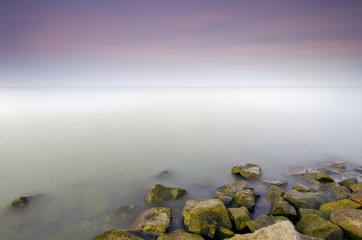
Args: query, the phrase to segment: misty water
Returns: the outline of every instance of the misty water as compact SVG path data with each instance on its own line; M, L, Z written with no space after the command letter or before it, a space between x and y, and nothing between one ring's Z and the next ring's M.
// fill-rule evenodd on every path
M0 89L0 239L54 240L61 239L88 239L108 228L107 217L117 207L133 203L145 209L144 198L153 185L158 183L187 189L190 198L212 198L216 188L224 184L240 180L230 174L232 166L248 163L258 163L262 169L262 178L286 179L284 171L294 167L320 166L331 161L345 161L352 166L362 165L362 88L350 88L119 88L115 89ZM10 211L7 207L14 198L41 193L41 198L20 211ZM181 210L183 201L171 204L174 209L171 229L182 228ZM156 176L167 169L169 176ZM201 181L208 186L197 185Z

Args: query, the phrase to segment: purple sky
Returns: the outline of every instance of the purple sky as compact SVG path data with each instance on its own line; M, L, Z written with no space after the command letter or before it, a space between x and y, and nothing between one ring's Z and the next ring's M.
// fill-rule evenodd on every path
M250 1L243 0L227 1L180 1L166 0L162 1L82 0L1 0L0 5L0 87L31 86L29 87L78 86L94 87L99 86L240 86L354 86L362 87L362 1L356 0Z

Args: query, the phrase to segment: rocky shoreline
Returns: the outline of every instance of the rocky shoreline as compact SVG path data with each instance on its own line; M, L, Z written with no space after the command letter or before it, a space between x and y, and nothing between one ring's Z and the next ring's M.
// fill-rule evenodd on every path
M185 239L228 239L232 240L283 239L293 240L324 239L332 240L347 239L362 239L362 182L360 182L362 175L361 167L352 170L358 175L352 177L346 170L346 163L332 163L324 168L315 168L293 169L287 172L286 176L297 179L296 183L286 192L288 182L277 179L261 179L262 169L258 165L250 163L232 167L231 172L236 176L240 177L240 181L226 184L217 188L214 194L214 198L206 199L196 199L189 196L186 189L166 186L159 184L154 185L145 198L148 209L142 212L134 204L122 206L114 211L108 218L114 228L94 236L91 240L117 240L156 239L160 240ZM38 195L16 198L9 206L10 210L24 208L39 197ZM182 220L173 218L173 211L166 205L174 201L183 201ZM269 212L253 219L252 213L257 210L259 200L268 203ZM183 222L183 229L169 231L172 222L178 220ZM256 184L265 185L266 192L258 192L251 186ZM122 228L120 222L126 223L127 229ZM166 171L159 176L165 176Z

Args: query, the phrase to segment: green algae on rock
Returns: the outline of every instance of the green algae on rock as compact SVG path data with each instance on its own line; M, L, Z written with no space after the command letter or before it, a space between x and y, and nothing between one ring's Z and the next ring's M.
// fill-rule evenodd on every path
M362 182L358 183L357 183L350 186L351 187L351 191L354 191L358 189L362 188Z
M297 217L297 213L294 207L292 206L285 200L281 197L279 197L272 202L271 207L271 208L268 214L276 216L283 216L288 218L289 219L293 220Z
M351 200L356 202L360 204L361 206L362 204L362 189L357 189L354 191L353 192L350 198Z
M232 224L227 210L222 202L218 199L191 199L186 202L183 210L182 215L184 219L184 223L188 231L191 232L207 236L212 238L214 237L218 226L220 226L230 230L232 229Z
M253 219L249 212L247 208L243 206L244 207L236 208L228 208L229 214L232 222L236 231L238 232L242 232L246 227L246 222Z
M170 224L171 216L171 209L164 207L154 207L146 210L132 223L129 229L130 231L139 232L143 232L152 234L157 235L164 233L168 230Z
M288 182L286 181L275 179L265 179L261 181L263 182L262 183L266 185L270 185L268 186L272 185L277 186L281 188L285 188L283 187L287 186Z
M301 192L308 192L310 191L310 187L306 186L302 184L295 184L292 188L292 190L295 190Z
M147 204L157 204L172 200L174 200L178 199L187 194L187 190L180 188L173 188L164 186L160 184L157 184L152 187L151 191L147 195L145 200Z
M347 188L352 191L351 186L357 183L358 183L357 178L353 177L355 178L349 178L342 181L338 182L338 184Z
M270 216L264 215L260 215L257 219L246 222L248 229L252 232L258 231L257 230L274 224L279 221L278 218L275 217L271 215ZM288 220L286 217L285 220Z
M362 210L354 209L342 209L340 210L334 211L331 215L331 221L343 229L347 236L351 239L355 240L362 239Z
M333 223L313 214L309 214L301 218L297 223L295 227L296 227L297 231L303 234L304 234L315 237L323 238L329 240L343 240L343 233L342 229Z
M329 221L330 220L330 216L331 212L326 210L309 209L305 209L301 208L303 209L298 209L298 215L299 219L300 219L305 216L311 214L317 215L322 218Z
M261 174L261 169L259 165L253 164L247 163L249 164L243 165L239 165L232 168L232 173L235 174L239 174L244 178L250 180L257 180L259 179Z
M284 194L284 190L282 188L275 185L271 185L268 190L265 196L265 199L268 200L273 200L277 198L282 196Z
M332 202L326 203L321 205L319 209L322 210L333 211L341 209L347 209L345 208L352 209L356 209L361 207L361 205L359 203L352 201L348 199L342 199L344 200L339 200Z
M216 231L215 235L217 239L228 239L234 236L235 234L234 232L228 229L221 226L218 226L216 230Z
M134 236L123 231L114 229L112 229L95 236L90 240L143 240L142 238Z
M158 236L157 240L183 240L181 239L190 240L203 240L204 238L200 235L198 234L185 232L184 230L177 230Z
M330 202L328 198L323 195L322 193L316 192L301 192L293 190L292 190L284 194L283 198L287 201L294 207L297 209L304 208L314 209L318 209L321 205L325 203Z
M29 203L33 200L39 197L39 195L33 195L31 196L23 196L15 199L10 203L9 208L22 208L28 206Z

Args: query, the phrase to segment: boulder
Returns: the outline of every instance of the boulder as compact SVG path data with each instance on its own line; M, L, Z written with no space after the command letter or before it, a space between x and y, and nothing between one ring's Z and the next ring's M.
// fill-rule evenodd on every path
M171 216L171 209L163 207L153 207L155 208L150 208L144 211L132 224L129 229L130 231L139 232L143 232L152 234L157 235L164 233L168 230L170 222Z
M293 225L290 221L281 221L283 222L276 223L258 230L251 234L236 235L232 238L229 240L301 240L300 234L296 231Z
M346 162L333 162L329 164L331 166L336 168L345 169L346 167Z
M360 204L361 206L362 204L362 188L358 189L356 189L352 194L350 198L351 200L356 202Z
M301 192L309 192L310 190L311 189L307 186L300 184L295 184L292 189L293 190L295 190Z
M215 234L217 239L228 239L234 236L235 234L234 232L226 228L219 226L218 226L216 230L216 234Z
M178 199L187 194L187 190L180 188L173 188L164 186L160 184L157 184L152 187L151 191L147 195L145 200L147 204L157 204L172 200L174 200Z
M342 209L336 211L331 214L331 221L343 229L347 236L351 239L362 239L362 210L352 209Z
M317 192L300 192L293 190L292 190L284 194L283 198L290 204L297 209L303 208L312 209L318 209L321 205L325 203L330 202L329 199L322 194Z
M255 205L255 201L261 196L256 192L255 192L253 188L245 184L245 182L242 181L238 182L224 185L218 188L215 193L215 198L219 199L224 203L226 207L238 207L245 206L250 209L252 209ZM254 202L252 201L254 198Z
M38 198L40 196L38 195L33 195L31 196L23 196L15 199L10 203L9 208L22 208L28 206L30 202Z
M262 183L271 186L269 185L274 185L279 187L281 188L285 188L283 187L287 186L288 182L286 181L274 179L266 179L262 180Z
M239 174L244 178L250 180L257 180L259 179L261 174L261 169L259 165L253 164L247 163L249 164L236 166L232 168L232 173L235 174Z
M254 232L258 230L259 229L272 225L279 221L276 217L272 216L262 215L260 215L257 219L248 221L246 223L247 228L251 231L249 232ZM288 220L287 218L286 220Z
M277 198L282 196L284 194L284 190L282 188L275 185L271 185L268 190L265 196L265 199L268 200L273 200Z
M201 240L205 239L198 234L190 233L186 232L183 230L175 230L177 231L173 231L169 233L168 233L158 236L157 240L181 240L185 239L190 240Z
M339 227L331 222L324 219L318 216L313 214L309 214L301 218L297 223L295 227L300 233L315 237L323 238L329 240L343 240L343 232L340 227Z
M351 186L351 185L356 184L358 183L357 178L353 177L355 178L349 178L342 181L338 182L338 184L347 188L352 191Z
M245 206L238 208L228 208L229 214L232 222L237 233L238 232L242 232L246 227L246 222L250 220L252 220L252 218L249 212Z
M361 174L362 174L362 166L354 169L353 170L355 171Z
M317 215L322 218L329 221L330 220L330 216L331 212L326 210L309 209L300 209L296 212L298 212L298 215L299 219L300 219L305 216L311 214Z
M107 231L106 231L93 237L91 240L141 240L143 239L129 234L123 231L114 229L112 229Z
M232 224L228 212L223 203L223 202L218 199L191 199L186 202L183 210L182 215L184 219L184 224L189 232L191 232L199 234L213 238L215 235L217 227L221 226L222 227L231 230L232 228Z
M343 186L342 186L335 182L325 182L323 183L319 182L315 185L317 190L321 192L326 196L331 199L336 200L346 199L349 198L349 194L351 193L349 189Z
M129 204L131 205L125 205L118 208L113 211L106 219L106 226L109 228L120 228L125 229L129 227L129 224L133 222L137 217L140 213L140 209L134 204Z
M302 177L300 178L312 179L321 182L334 182L333 178L332 178L326 174L321 171L316 169L306 168L301 168L303 169L299 169L293 170L287 173L287 175L291 176Z
M279 216L283 216L289 218L287 219L295 220L297 216L297 213L293 206L292 206L285 200L281 197L279 197L274 200L271 205L271 208L268 214L270 215Z
M323 204L321 205L319 209L322 210L330 211L334 211L336 210L348 208L349 209L356 209L361 207L361 205L359 203L352 201L348 199L342 199L344 200L340 200Z
M360 183L354 184L350 186L352 191L354 191L358 189L362 188L362 182Z

